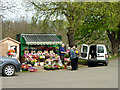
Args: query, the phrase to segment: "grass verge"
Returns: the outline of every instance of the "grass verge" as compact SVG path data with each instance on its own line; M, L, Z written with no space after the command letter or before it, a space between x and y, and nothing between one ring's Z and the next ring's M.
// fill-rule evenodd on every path
M87 60L81 60L83 59L79 60L78 59L78 63L82 65L87 65Z
M22 72L30 72L28 71L19 71Z
M78 63L82 65L87 65L87 60L81 60L83 59L79 60L78 59ZM112 56L107 59L109 60L113 60L119 57L120 56Z
M107 59L109 60L113 60L119 57L117 56L112 56Z

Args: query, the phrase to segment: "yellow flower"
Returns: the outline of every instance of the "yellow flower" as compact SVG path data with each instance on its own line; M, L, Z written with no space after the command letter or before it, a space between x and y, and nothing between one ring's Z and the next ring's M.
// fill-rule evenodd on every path
M48 59L45 60L48 61Z
M30 61L33 62L35 61Z
M78 51L75 52L78 53Z
M36 58L34 61L37 62Z

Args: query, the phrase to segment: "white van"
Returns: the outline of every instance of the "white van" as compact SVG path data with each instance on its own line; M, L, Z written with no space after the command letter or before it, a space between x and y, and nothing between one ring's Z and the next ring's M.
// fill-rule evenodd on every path
M101 63L105 64L106 67L108 64L108 55L107 50L105 45L99 44L89 45L83 44L81 48L81 59L85 59L88 60L88 66L91 66L93 62L94 63Z

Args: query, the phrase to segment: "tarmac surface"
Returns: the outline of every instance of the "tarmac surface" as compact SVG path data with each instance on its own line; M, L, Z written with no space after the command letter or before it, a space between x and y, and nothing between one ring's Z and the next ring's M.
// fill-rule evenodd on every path
M109 61L109 65L107 66L99 65L95 67L90 67L84 66L86 67L80 67L77 71L63 70L52 71L32 72L20 72L15 74L15 76L9 77L2 76L2 88L118 88L118 58L117 58L114 60Z

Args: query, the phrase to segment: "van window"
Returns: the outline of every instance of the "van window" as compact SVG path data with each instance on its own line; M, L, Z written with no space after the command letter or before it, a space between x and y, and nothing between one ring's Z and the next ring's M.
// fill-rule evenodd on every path
M102 46L98 46L98 53L104 53L104 47Z
M83 52L87 52L87 46L83 46Z

